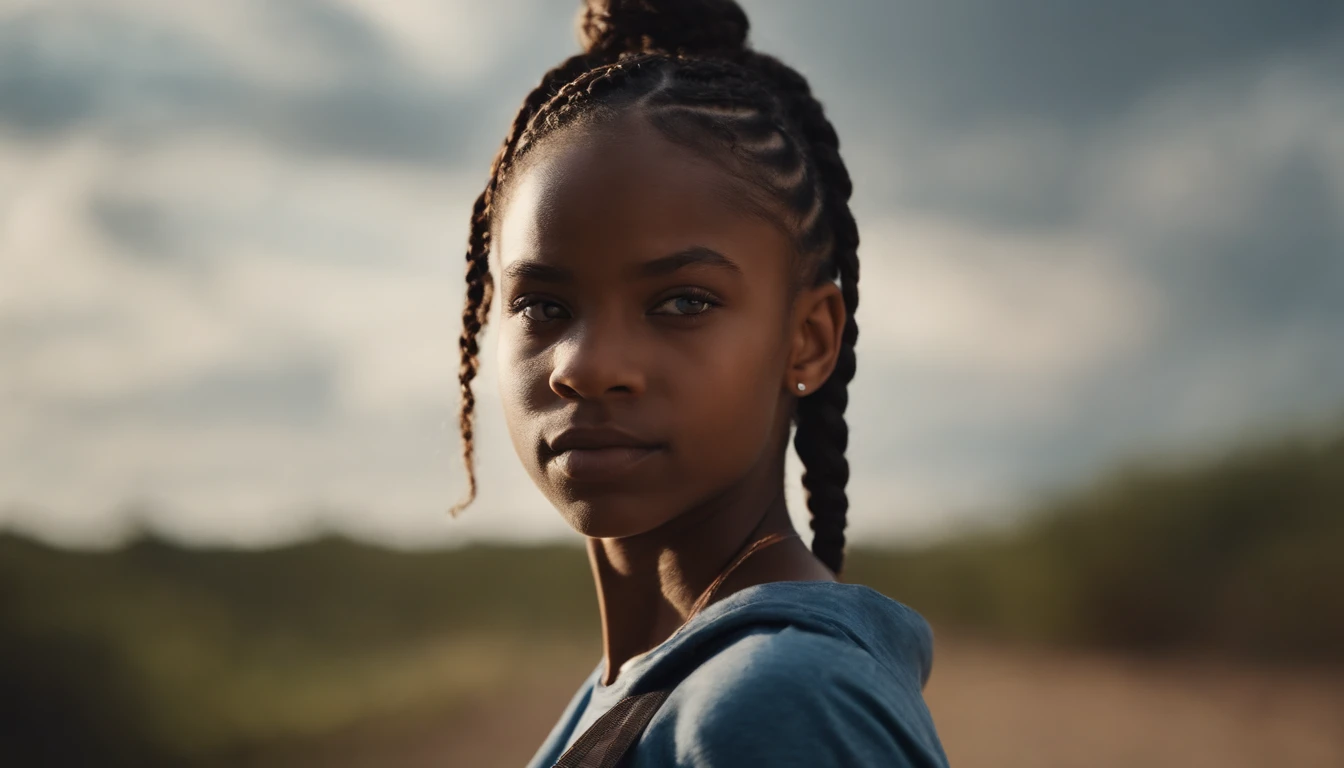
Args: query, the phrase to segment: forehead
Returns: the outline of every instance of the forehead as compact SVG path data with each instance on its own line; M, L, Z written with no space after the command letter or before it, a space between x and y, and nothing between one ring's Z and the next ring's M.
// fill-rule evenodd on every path
M561 259L581 254L589 259L624 260L661 256L692 244L768 253L783 265L792 247L788 237L774 225L749 186L721 163L669 141L641 119L627 118L600 127L566 130L562 135L550 137L514 172L494 221L494 254L501 267L513 259Z

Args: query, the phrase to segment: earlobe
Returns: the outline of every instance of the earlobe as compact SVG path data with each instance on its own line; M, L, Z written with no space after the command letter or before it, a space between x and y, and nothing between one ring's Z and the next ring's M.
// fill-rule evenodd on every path
M789 380L796 382L792 387L798 393L818 390L829 377L837 364L846 317L843 296L838 286L830 282L801 291L795 303L793 334L794 343L789 368Z

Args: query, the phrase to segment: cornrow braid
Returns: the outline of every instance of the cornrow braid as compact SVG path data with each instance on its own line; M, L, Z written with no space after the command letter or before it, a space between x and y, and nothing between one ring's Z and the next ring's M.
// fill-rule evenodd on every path
M742 203L790 231L795 247L795 287L839 279L847 314L836 370L821 387L797 403L794 445L805 467L802 479L811 516L812 552L836 574L842 573L847 511L847 388L854 375L857 333L858 229L848 206L853 184L839 154L838 136L802 76L776 59L747 48L748 22L733 0L586 0L576 23L586 51L550 71L526 99L493 163L490 179L473 210L467 260L467 293L461 341L462 433L469 480L468 497L452 509L454 514L475 498L471 422L474 406L470 384L477 372L478 338L488 315L493 287L488 268L492 215L509 178L544 139L585 118L638 111L668 139L705 154L727 154L750 188Z

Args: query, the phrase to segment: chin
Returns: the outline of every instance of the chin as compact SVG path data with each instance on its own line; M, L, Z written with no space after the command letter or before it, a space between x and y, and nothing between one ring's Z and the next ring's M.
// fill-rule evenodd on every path
M592 538L622 538L646 533L664 524L669 514L649 503L647 497L642 498L632 495L625 498L553 500L561 515L572 528L582 535Z

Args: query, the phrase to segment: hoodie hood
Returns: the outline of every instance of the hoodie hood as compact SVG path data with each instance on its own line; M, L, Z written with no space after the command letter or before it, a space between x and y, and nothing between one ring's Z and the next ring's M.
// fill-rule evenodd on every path
M932 630L918 612L864 585L817 581L813 582L768 582L743 589L706 607L661 644L628 662L612 686L600 685L606 660L602 658L591 679L594 703L614 702L622 697L676 684L699 663L747 632L764 627L794 627L854 643L919 691L927 682L932 666Z

